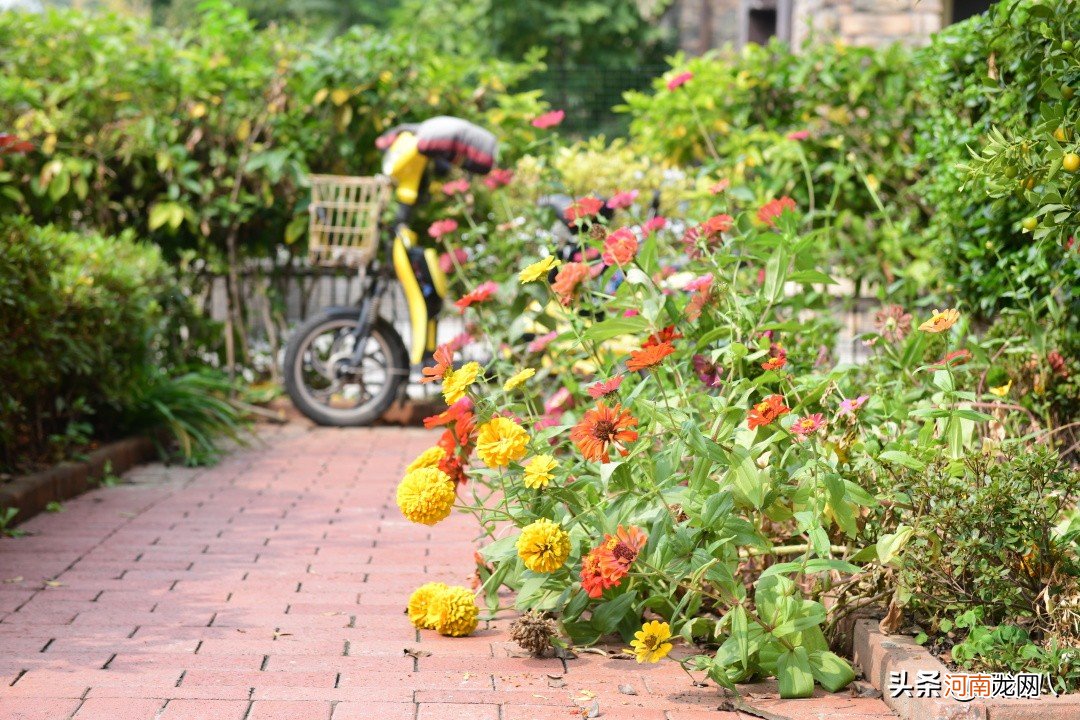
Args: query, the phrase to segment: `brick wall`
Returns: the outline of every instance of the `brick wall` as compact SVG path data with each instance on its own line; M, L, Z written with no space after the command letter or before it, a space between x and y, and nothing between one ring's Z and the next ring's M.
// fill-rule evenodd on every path
M820 40L837 38L849 44L877 46L899 41L915 45L927 43L931 34L941 29L943 18L943 0L795 0L792 42L798 46L810 32Z

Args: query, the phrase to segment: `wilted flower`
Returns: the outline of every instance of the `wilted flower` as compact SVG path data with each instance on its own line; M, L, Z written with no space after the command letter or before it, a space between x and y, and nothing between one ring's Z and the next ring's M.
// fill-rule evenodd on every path
M930 333L940 333L948 330L956 323L960 316L959 310L954 309L947 309L943 310L934 310L931 318L920 325L919 330Z
M1047 361L1054 373L1062 378L1067 378L1069 374L1067 368L1065 359L1061 353L1057 350L1052 350L1047 355Z
M569 555L570 547L569 534L556 523L546 518L541 518L523 528L516 544L518 555L529 570L539 573L550 573L562 567Z
M510 638L522 648L536 657L541 657L551 645L551 638L558 634L558 625L554 620L547 618L540 612L530 610L513 621L510 626Z
M444 219L436 221L429 226L428 232L431 237L436 239L453 232L457 230L458 224L454 219Z
M638 663L646 662L655 663L667 656L673 646L669 640L671 636L670 628L667 622L651 621L643 624L642 629L635 633L635 639L631 642L632 650Z
M601 400L595 408L586 411L582 419L571 431L571 439L587 460L609 462L610 458L609 449L614 448L624 455L628 453L625 444L637 440L639 434L632 429L639 421L619 404L609 408Z
M531 126L541 129L546 129L557 126L562 123L565 117L565 111L561 110L554 110L543 114L535 118L531 122Z
M703 355L697 354L692 357L692 362L694 370L700 381L708 387L712 388L719 387L722 381L723 369L718 365Z
M770 200L757 211L757 216L758 220L771 227L775 227L776 221L786 210L794 211L797 207L795 202L791 197L783 196L781 198Z
M911 314L905 312L904 308L896 304L891 304L875 312L875 327L884 339L890 342L900 342L910 331L912 318Z

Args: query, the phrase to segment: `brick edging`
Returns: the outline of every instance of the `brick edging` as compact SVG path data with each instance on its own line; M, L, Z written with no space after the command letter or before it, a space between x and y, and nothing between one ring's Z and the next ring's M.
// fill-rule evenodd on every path
M873 619L860 619L855 623L853 642L853 659L870 683L881 692L884 702L904 720L1074 720L1080 717L1080 695L1074 694L1056 697L1049 696L1028 700L976 700L966 703L942 698L890 697L888 685L890 672L907 671L909 684L914 682L920 671L938 671L943 675L950 670L926 649L907 636L882 634L878 628L878 621Z
M89 454L85 460L63 462L44 471L18 477L0 486L0 507L14 507L20 511L14 518L20 523L43 511L50 502L58 502L78 495L94 487L94 482L104 477L106 465L110 467L110 472L118 475L139 464L157 458L157 450L152 440L145 437L134 437L107 444Z

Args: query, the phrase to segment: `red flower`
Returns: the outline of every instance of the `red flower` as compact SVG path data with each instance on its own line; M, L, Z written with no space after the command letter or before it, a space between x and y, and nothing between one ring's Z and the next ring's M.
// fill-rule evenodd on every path
M451 196L464 193L468 191L470 187L469 179L465 178L461 178L456 180L447 182L442 185L442 191L446 196Z
M587 387L586 389L589 395L594 399L598 399L612 393L616 392L624 379L623 375L619 374L605 381L599 381Z
M572 223L596 215L603 208L604 202L596 197L588 196L576 200L565 210L565 217L567 221Z
M791 428L792 433L796 435L796 439L801 441L825 426L825 421L821 413L816 413L805 417L796 419Z
M557 337L558 333L555 331L551 331L532 340L527 346L527 351L531 353L538 353L543 351L551 341Z
M787 135L787 139L795 141L800 141L805 140L809 138L810 134L808 130L800 130L792 132Z
M457 265L463 265L468 259L468 253L462 248L458 248L453 251L453 256L449 252L441 254L439 258L439 267L445 273L451 273L455 267L455 258Z
M771 423L779 417L790 412L790 409L784 405L784 398L780 395L773 394L768 397L763 401L757 404L752 407L748 415L748 427L752 430L760 426L764 426Z
M683 288L684 291L692 292L704 290L708 290L712 285L714 279L712 275L705 274L696 278L687 283Z
M35 147L32 142L20 140L14 135L6 133L0 133L0 154L20 154L32 151Z
M665 343L670 343L674 340L683 338L684 335L675 330L675 325L668 325L656 333L650 335L641 347L646 348Z
M631 206L638 196L639 190L632 190L630 191L624 191L615 193L607 202L607 207L611 209L623 209Z
M555 110L543 114L535 118L531 122L531 126L541 129L546 129L557 126L562 123L565 117L565 111L561 110Z
M672 91L680 87L690 81L694 76L692 72L684 71L669 79L666 85L668 90Z
M786 196L780 198L771 200L761 207L757 212L757 219L771 227L775 227L775 222L786 210L795 211L797 206L794 200Z
M609 462L610 458L609 449L614 448L624 455L629 454L624 444L638 439L638 433L632 429L639 421L617 403L609 409L601 400L594 409L587 410L582 419L571 431L571 439L581 452L586 460Z
M960 349L948 353L940 360L932 364L935 365L959 365L964 363L971 359L972 353L966 349Z
M1057 350L1052 350L1047 355L1047 361L1054 373L1063 379L1068 378L1069 374L1064 356Z
M484 179L484 183L489 189L494 190L509 185L513 179L513 172L508 169L497 169L492 170Z
M717 214L696 226L687 230L682 239L686 252L692 258L697 258L700 254L699 242L703 242L708 247L716 246L722 239L722 234L731 230L733 226L733 217L727 214Z
M648 233L662 230L667 224L666 218L659 216L654 216L645 222L643 226L644 231Z
M612 233L605 239L602 257L604 263L610 266L616 265L621 266L629 264L634 258L638 249L638 241L630 230L624 227L619 229Z
M454 303L461 311L474 304L485 302L494 292L498 290L498 285L492 281L486 281Z
M552 290L556 293L563 305L569 305L580 283L589 276L589 266L582 262L573 262L562 265L552 286Z
M446 345L441 345L435 351L433 355L436 365L433 367L423 367L422 374L421 383L428 383L440 380L444 377L447 371L451 369L453 360L453 351Z
M777 343L771 343L769 353L770 359L762 364L762 368L766 370L771 370L783 368L786 364L786 352L784 348Z
M591 598L599 598L605 589L618 586L623 578L627 575L632 564L647 542L647 535L637 527L625 528L620 524L615 535L605 535L604 541L598 546L590 551L583 559L581 574L582 585Z
M674 353L676 349L668 342L661 342L630 353L630 359L627 363L627 369L632 372L648 369L656 366L666 357Z
M457 230L458 224L455 220L449 219L444 219L433 222L427 231L432 238L437 239L445 235L453 232Z

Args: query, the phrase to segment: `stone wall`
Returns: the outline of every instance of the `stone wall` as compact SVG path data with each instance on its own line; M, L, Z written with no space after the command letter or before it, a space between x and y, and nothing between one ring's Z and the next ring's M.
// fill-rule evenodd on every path
M809 33L818 40L839 39L848 44L877 46L899 41L914 45L927 43L931 34L942 29L944 11L943 0L794 0L792 43L799 46Z

